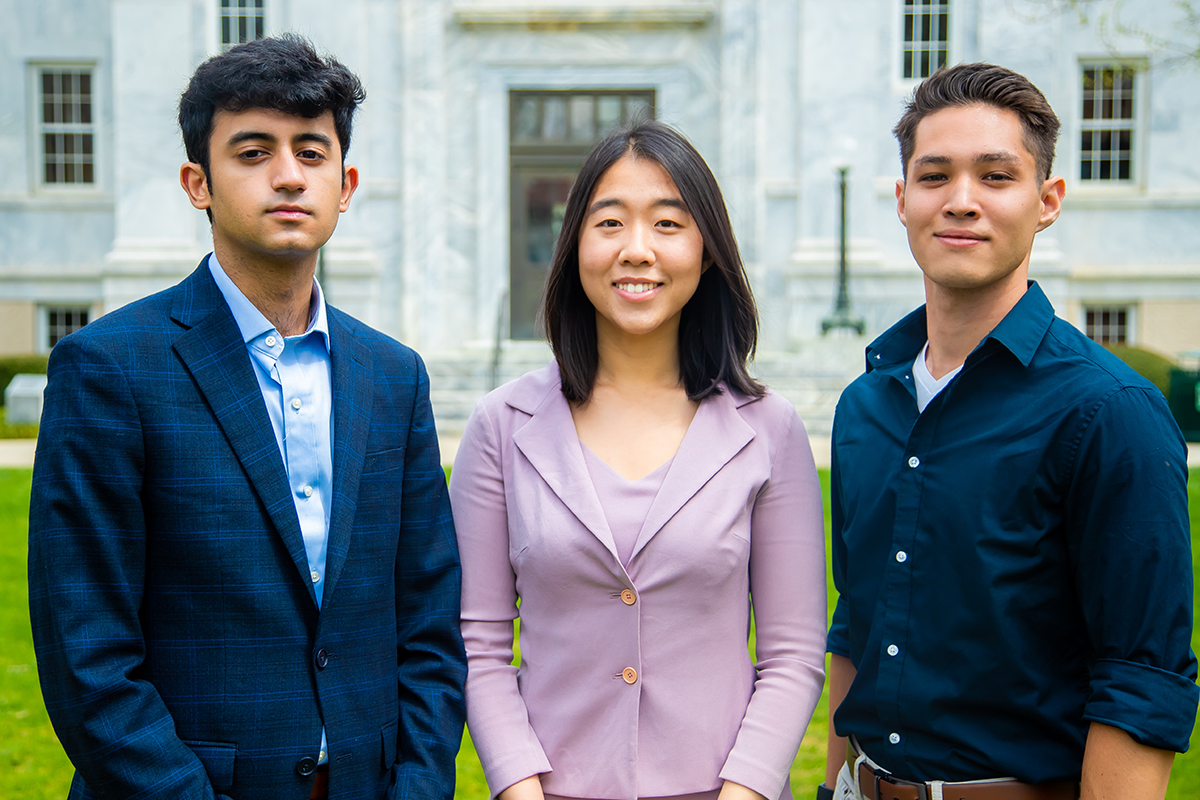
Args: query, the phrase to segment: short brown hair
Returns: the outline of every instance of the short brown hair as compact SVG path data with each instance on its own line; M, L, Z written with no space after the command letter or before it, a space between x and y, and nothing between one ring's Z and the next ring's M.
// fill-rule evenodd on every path
M1022 122L1023 142L1035 159L1038 171L1043 180L1050 177L1060 122L1042 93L1025 77L1004 67L985 63L967 63L937 70L916 88L893 132L899 142L903 177L907 178L907 168L913 153L917 128L924 118L945 108L983 104L1014 111Z

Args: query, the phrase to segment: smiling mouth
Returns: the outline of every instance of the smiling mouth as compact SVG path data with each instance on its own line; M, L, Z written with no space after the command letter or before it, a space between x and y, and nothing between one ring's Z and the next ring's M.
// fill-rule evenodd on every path
M618 289L625 292L633 294L640 294L651 290L657 288L663 284L657 283L650 283L640 282L636 283L630 282L618 282L613 285Z

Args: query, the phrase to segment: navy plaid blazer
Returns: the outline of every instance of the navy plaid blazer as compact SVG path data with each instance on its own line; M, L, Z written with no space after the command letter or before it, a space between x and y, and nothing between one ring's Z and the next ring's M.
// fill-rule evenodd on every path
M71 798L308 798L323 724L328 737L330 798L451 798L464 717L465 658L459 629L460 567L423 364L415 352L333 308L329 309L333 395L333 491L324 600L318 612L298 520L278 446L241 334L205 263L181 284L102 317L59 342L52 353L34 472L30 519L29 579L31 615L40 679L50 718L76 771Z

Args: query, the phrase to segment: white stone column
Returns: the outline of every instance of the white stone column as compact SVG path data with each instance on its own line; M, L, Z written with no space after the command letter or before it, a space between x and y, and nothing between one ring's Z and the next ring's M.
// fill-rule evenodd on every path
M103 307L106 312L177 282L191 270L208 247L206 218L190 205L178 182L178 167L186 160L176 119L178 98L204 51L203 15L198 13L193 0L114 0L112 7L112 59L115 225L113 248L106 256L101 281Z

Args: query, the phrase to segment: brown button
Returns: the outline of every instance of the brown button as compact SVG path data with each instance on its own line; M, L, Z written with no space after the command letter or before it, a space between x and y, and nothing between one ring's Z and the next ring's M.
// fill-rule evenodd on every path
M622 675L623 680L628 684L633 684L638 680L638 675L635 669L631 667L628 667L623 670Z
M625 589L621 591L620 596L623 602L627 605L633 605L636 601L636 597L633 591L629 589Z

